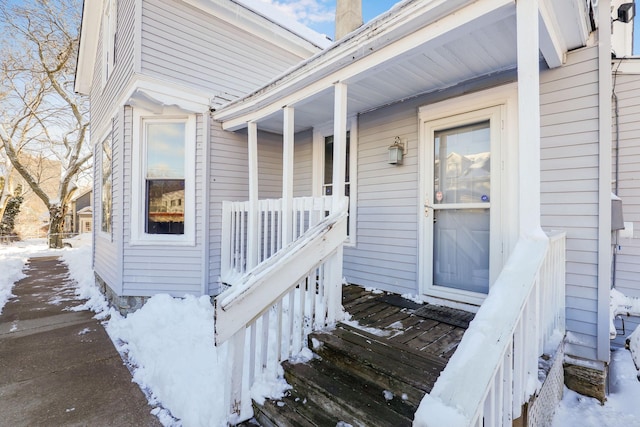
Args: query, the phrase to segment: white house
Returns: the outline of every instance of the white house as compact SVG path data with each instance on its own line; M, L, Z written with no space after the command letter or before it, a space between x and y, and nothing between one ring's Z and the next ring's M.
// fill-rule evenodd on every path
M96 279L121 311L133 310L155 293L216 295L216 341L229 341L235 358L253 350L244 348L247 329L304 283L320 280L323 292L309 291L304 298L323 295L321 327L340 321L340 280L478 313L474 322L416 418L421 425L423 408L455 408L470 425L505 425L520 415L522 405L542 390L527 385L537 381L537 358L551 346L564 357L567 385L604 399L609 350L609 291L612 285L611 180L613 169L612 88L627 80L628 64L611 60L612 29L626 32L630 24L610 23L619 13L608 1L578 0L406 0L332 44L308 30L281 21L256 2L223 0L85 1L76 90L90 95L95 154L95 265ZM250 416L240 362L231 369L230 408L241 419ZM479 330L498 345L495 360L483 358L473 340ZM465 390L457 379L480 373L486 380L482 389ZM165 212L160 212L163 202L173 203ZM627 286L639 289L632 278Z

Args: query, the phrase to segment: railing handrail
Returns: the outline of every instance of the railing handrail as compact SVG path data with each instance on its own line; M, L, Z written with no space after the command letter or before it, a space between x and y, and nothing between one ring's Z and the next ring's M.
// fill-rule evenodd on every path
M424 426L439 425L439 420L429 417L429 413L448 414L447 426L462 426L483 425L481 413L484 409L485 399L492 387L497 373L511 348L520 321L525 315L525 308L539 279L541 268L551 245L564 237L564 233L555 233L548 239L532 240L522 239L517 243L511 256L467 330L456 351L451 358L430 393L425 396L416 414L415 426ZM517 391L529 395L534 392L537 385L525 380L521 390L513 390L514 405L520 405L525 402L515 402L521 398L516 395ZM526 365L536 372L526 372L529 378L534 376L537 382L537 359L541 354L535 354L535 366ZM540 352L538 337L525 337L535 342L536 353ZM539 335L545 327L540 327Z
M214 301L215 311L215 344L219 345L229 339L237 332L259 316L285 294L297 285L298 281L317 265L330 256L343 244L346 232L347 204L345 200L334 212L312 227L300 238L289 244L265 261L233 282L232 286L216 297ZM286 259L288 268L282 268L282 260ZM322 238L322 245L313 245Z

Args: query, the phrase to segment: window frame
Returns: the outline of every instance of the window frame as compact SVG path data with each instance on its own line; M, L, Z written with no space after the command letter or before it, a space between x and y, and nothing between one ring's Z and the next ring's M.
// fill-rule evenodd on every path
M109 134L103 139L99 149L100 153L100 225L99 232L110 240L113 238L113 132L109 132ZM108 226L106 230L104 229L105 201L105 165L104 163L106 158L105 153L105 144L109 144L110 154L109 175L110 193L109 195L110 209Z
M113 72L116 62L115 58L117 25L117 0L107 0L104 5L102 16L102 87L104 88Z
M344 244L348 247L356 247L357 223L357 163L358 155L357 151L358 131L358 122L357 117L352 117L347 119L347 131L349 134L349 194L349 206L348 227L349 233ZM313 131L313 156L314 160L313 167L313 196L316 197L324 196L325 140L328 137L333 136L334 131L332 122L315 127Z
M195 185L196 176L195 172L196 119L195 114L182 114L158 115L139 109L134 109L133 114L134 118L133 125L132 140L133 150L132 155L131 222L131 245L152 245L195 246L195 226L196 218ZM146 123L168 123L185 122L184 173L185 200L184 205L184 234L155 234L146 232L147 173L147 146Z

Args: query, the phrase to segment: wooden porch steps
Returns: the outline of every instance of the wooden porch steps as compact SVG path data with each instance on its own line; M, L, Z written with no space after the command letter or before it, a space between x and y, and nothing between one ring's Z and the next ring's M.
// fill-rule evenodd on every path
M309 345L318 356L308 363L291 364L287 362L283 363L285 378L292 387L288 396L278 402L268 402L263 406L256 405L256 418L264 426L335 426L341 421L352 425L383 426L409 426L422 396L429 391L446 361L421 356L413 352L393 346L377 337L341 323L332 333L317 333L311 335ZM428 384L416 379L429 379Z
M352 321L338 324L333 331L312 333L309 337L309 346L316 356L310 362L297 364L283 363L285 379L292 388L281 401L266 401L264 405L254 404L255 419L261 426L409 426L424 394L430 391L462 336L466 328L456 325L466 313L425 313L425 305L418 305L402 299L390 300L390 294L380 295L355 286L346 286L343 295L343 305L350 314ZM431 318L443 317L437 321Z

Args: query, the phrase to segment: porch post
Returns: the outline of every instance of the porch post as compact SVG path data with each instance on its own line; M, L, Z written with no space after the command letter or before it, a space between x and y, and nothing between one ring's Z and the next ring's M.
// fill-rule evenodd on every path
M248 136L248 160L249 182L249 203L247 233L247 271L256 266L258 262L258 176L258 155L257 132L257 122L248 122L247 126Z
M334 84L334 121L333 144L333 175L332 180L333 184L332 193L332 210L335 210L342 198L345 197L344 193L346 162L345 154L346 150L347 112L347 86L343 83L339 82Z
M283 247L292 241L293 223L292 212L293 214L293 179L294 157L294 108L286 105L283 109L284 120L283 129L283 176L282 183L283 187L282 194L282 245Z
M539 78L539 53L538 0L518 0L516 4L517 12L517 68L518 90L519 142L519 219L520 233L521 237L541 238L545 237L540 225L540 101Z
M336 211L344 197L346 157L347 101L347 88L346 84L339 82L334 84L334 122L333 145L333 162L332 212ZM341 244L328 263L326 273L328 278L327 289L327 322L331 325L342 319L343 314L342 307L343 248Z

